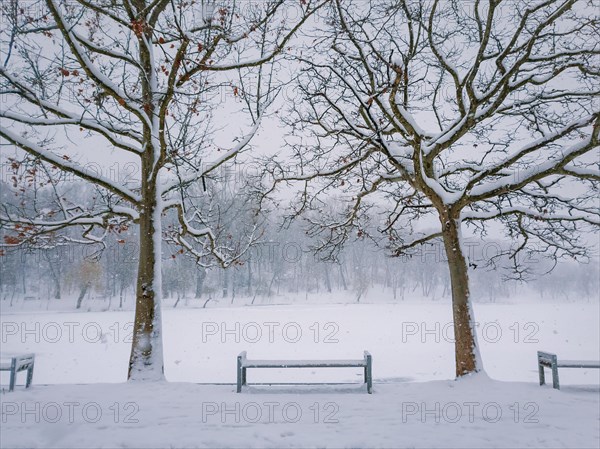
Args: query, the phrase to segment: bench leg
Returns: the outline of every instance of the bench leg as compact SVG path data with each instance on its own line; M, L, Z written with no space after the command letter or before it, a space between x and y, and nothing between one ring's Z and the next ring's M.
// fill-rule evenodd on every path
M27 370L27 377L26 384L26 388L29 388L31 385L33 377L34 364L32 363Z
M247 384L246 373L247 368L246 367L242 367L242 385L246 385Z
M540 363L538 363L539 377L539 383L540 385L544 385L545 383L545 377L544 366Z
M241 393L242 387L242 360L241 356L237 356L237 393Z
M367 390L368 394L372 394L372 359L371 355L367 355L367 365L365 368L365 374L367 386Z
M552 368L553 384L553 388L558 390L560 389L558 371L557 362L557 358L555 355L552 359Z
M15 391L14 390L14 389L16 382L16 373L17 375L16 368L16 358L12 358L11 361L10 375L9 386L9 392Z

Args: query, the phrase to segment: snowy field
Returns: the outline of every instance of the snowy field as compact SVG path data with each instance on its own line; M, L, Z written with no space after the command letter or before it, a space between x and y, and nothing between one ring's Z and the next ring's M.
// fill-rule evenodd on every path
M484 364L491 379L479 378L453 381L454 370L450 307L448 303L409 302L398 304L362 304L171 309L164 310L166 377L171 382L150 386L125 384L133 312L26 312L2 314L2 352L36 352L36 363L33 389L2 393L2 447L437 447L599 447L600 443L600 370L560 370L562 391L537 385L536 350L543 349L571 359L598 359L600 351L599 304L581 303L478 304L475 309ZM248 370L248 383L258 383L239 396L235 391L235 356L244 349L250 358L361 358L364 349L373 353L374 395L367 395L363 386L361 369L325 369ZM341 382L340 386L262 385L268 383ZM3 372L2 384L5 389L8 379Z

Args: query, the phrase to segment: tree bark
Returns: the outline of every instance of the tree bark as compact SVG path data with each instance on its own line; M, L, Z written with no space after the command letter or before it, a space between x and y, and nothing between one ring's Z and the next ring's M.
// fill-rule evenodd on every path
M161 240L162 236L161 221L162 208L157 196L157 185L161 184L156 180L149 180L147 176L143 176L142 184L145 198L139 221L140 252L137 278L136 299L133 339L128 372L128 379L145 381L150 380L164 380L164 370L162 340L162 330L160 302L162 294L161 269ZM142 160L143 174L151 173L152 161L150 157Z
M460 377L483 370L482 369L474 326L475 322L470 301L470 297L467 262L462 250L460 239L460 223L457 219L440 214L443 230L443 239L445 250L447 256L451 282L455 345L456 376Z

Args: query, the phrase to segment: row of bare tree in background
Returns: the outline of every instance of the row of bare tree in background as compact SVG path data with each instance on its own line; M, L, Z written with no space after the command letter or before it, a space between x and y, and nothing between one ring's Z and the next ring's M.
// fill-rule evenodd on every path
M444 251L440 244L432 244L409 257L382 257L382 248L373 240L356 236L346 244L335 261L324 261L314 254L314 240L304 232L308 224L295 221L286 229L281 229L283 217L270 212L261 223L261 238L240 258L239 263L225 269L207 259L204 266L180 251L180 246L164 243L162 269L164 304L169 307L207 307L226 304L273 304L294 301L322 302L326 301L357 302L420 300L449 300L451 295ZM36 300L41 300L40 307L104 310L130 309L134 307L136 269L139 256L137 226L133 225L130 229L112 232L101 244L94 246L48 241L46 247L6 249L0 259L0 293L4 306L19 308ZM471 271L473 298L476 302L488 302L533 299L567 301L595 301L600 288L597 262L580 264L564 259L554 267L554 263L537 254L522 255L518 265L519 272L514 271L502 240L482 240L474 238L466 243ZM229 190L230 196L218 191L226 182L220 181L209 188L205 196L218 196L220 204L226 204L237 198L236 214L244 213L242 203L246 204L246 216L251 214L251 202L238 200L244 195L243 191ZM225 231L243 236L243 221L230 221L238 225ZM86 194L85 184L77 186L82 195ZM12 198L6 197L2 201L7 205Z

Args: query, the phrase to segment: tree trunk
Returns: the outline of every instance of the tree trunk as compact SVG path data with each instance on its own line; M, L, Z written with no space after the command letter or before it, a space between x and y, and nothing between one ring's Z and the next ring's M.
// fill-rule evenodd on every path
M124 281L122 278L120 283L119 302L119 309L122 309L123 305L123 296L125 285Z
M331 293L332 291L331 283L330 278L329 267L327 263L324 263L323 268L325 279L325 283L328 293Z
M61 299L61 289L60 280L57 278L55 278L55 292L54 299L59 300Z
M235 303L234 302L235 297L236 293L236 284L237 276L235 272L234 273L232 277L230 274L230 280L232 295L231 304ZM237 268L228 268L229 270L233 269L237 270Z
M222 269L222 298L226 298L228 296L229 280L229 273L228 269Z
M81 307L82 302L88 289L89 288L91 283L88 281L83 285L78 298L77 300L76 309L80 309Z
M460 377L472 373L483 371L474 327L475 322L470 300L468 272L468 267L460 242L460 222L453 218L442 219L443 233L443 239L448 262L451 283L455 345L456 377Z
M199 300L202 296L203 286L206 275L206 270L204 267L199 266L197 267L196 278L195 298Z
M344 273L344 268L342 264L343 263L339 263L339 272L342 284L344 290L346 290L348 289Z
M144 381L164 380L164 370L162 340L162 330L160 302L162 294L161 269L161 241L162 237L161 222L161 208L157 203L156 188L157 182L151 187L143 180L146 196L139 221L140 249L136 291L136 301L134 327L132 346L129 365L128 379ZM142 173L150 172L143 169Z
M24 254L22 252L21 257L21 268L20 273L21 271L21 281L23 293L23 297L27 295L26 280L27 267Z
M250 257L247 261L247 295L251 297L252 291L252 270L251 266L252 260Z
M45 253L45 257L48 263L52 279L54 283L54 299L61 299L61 294L60 271L60 267L55 265L52 259L48 253Z

